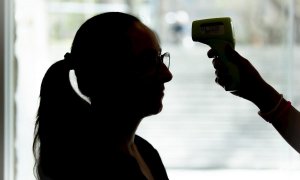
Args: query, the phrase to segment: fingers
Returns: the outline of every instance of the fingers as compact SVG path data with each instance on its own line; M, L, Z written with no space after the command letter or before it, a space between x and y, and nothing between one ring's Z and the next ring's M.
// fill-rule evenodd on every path
M229 85L233 82L233 78L230 74L228 66L227 67L226 63L223 59L221 60L214 49L210 49L207 53L207 55L209 58L213 58L212 62L213 66L215 69L215 76L216 74L215 82L224 88ZM236 64L239 69L245 69L243 68L247 66L243 65L245 64L247 60L240 55L229 45L225 45L225 54L228 60L234 64Z
M231 78L229 74L228 69L224 63L220 58L214 58L212 62L213 66L215 69L215 73L216 79L215 77L215 82L224 88L227 84L231 82Z
M214 58L212 61L213 67L218 70L223 70L221 71L225 70L225 66L221 59L218 58Z
M220 85L220 86L224 88L225 86L225 81L224 80L217 77L216 76L215 81L216 83Z
M231 80L232 80L230 75L229 75L228 71L224 71L216 70L215 73L216 79L215 77L215 82L223 87L227 86L226 85L230 84Z
M211 49L210 49L207 54L208 57L211 58L216 58L217 56L217 52L215 50Z

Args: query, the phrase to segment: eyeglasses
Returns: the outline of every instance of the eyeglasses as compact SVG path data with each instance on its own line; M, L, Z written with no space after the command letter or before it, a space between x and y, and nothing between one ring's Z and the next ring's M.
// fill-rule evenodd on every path
M164 64L169 70L170 64L170 53L169 52L165 52L164 54L158 56L159 62L158 61L159 66L161 64Z
M162 53L164 54L158 55L155 51L155 53L151 51L152 52L146 52L134 59L135 63L131 64L134 66L133 70L137 72L135 73L140 73L142 74L150 69L151 70L153 70L153 68L160 69L162 66L163 65L167 67L169 70L170 64L170 53L168 52Z

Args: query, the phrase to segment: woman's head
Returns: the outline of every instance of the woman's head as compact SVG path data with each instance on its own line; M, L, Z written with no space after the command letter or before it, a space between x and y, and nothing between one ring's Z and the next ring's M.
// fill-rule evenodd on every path
M76 75L79 82L79 88L83 94L89 97L99 93L100 92L95 92L96 86L100 86L96 82L102 80L103 84L107 83L115 78L120 78L118 75L124 66L123 65L128 59L131 52L131 48L130 46L131 42L128 31L136 23L141 23L137 18L131 15L118 12L110 12L97 15L87 20L79 29L76 34L72 44L71 53L72 60L74 60L74 66Z
M95 16L88 20L81 26L77 32L72 45L71 56L74 63L74 67L80 91L91 99L93 105L104 106L111 110L113 105L115 110L129 112L125 107L129 107L134 110L142 107L151 105L148 101L152 102L155 98L151 96L151 91L155 92L161 96L156 102L157 110L152 110L142 115L157 114L161 109L161 100L164 87L162 85L173 77L167 69L159 68L160 74L153 74L153 70L157 70L156 62L158 57L161 53L161 49L156 34L134 16L128 14L117 12L111 12ZM139 76L144 76L148 74L148 78L142 80ZM141 109L138 112L145 111ZM156 90L152 88L156 86Z

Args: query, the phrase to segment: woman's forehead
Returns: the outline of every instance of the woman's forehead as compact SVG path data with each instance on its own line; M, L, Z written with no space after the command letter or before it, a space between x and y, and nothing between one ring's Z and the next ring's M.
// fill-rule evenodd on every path
M134 54L137 55L143 52L144 51L154 50L158 52L158 54L161 50L159 43L159 41L157 35L149 28L143 24L141 23L135 23L135 24L131 30L129 32L132 44L132 49Z

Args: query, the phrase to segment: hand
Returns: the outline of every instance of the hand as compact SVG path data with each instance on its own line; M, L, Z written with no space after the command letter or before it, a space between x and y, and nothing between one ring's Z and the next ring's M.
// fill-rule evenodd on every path
M225 48L225 54L230 61L237 66L239 70L240 80L240 86L238 90L231 93L237 96L241 97L250 101L257 105L261 110L266 110L271 109L274 104L280 98L280 94L264 80L256 69L251 63L232 48L228 44ZM216 78L215 81L224 88L225 84L229 83L230 79L228 71L224 63L220 60L215 51L212 49L207 52L208 58L213 58L212 62L215 69Z

